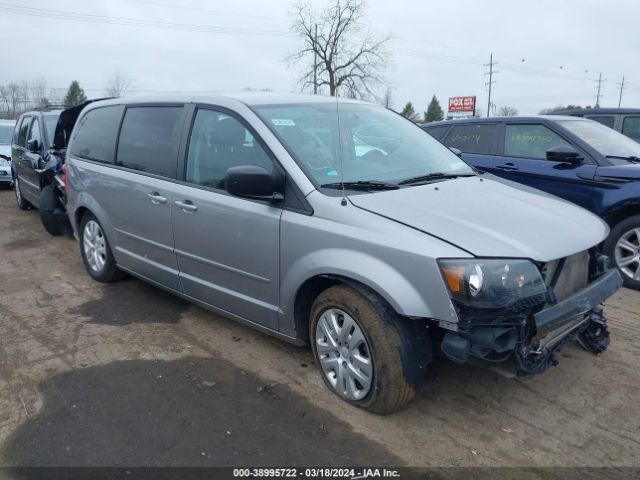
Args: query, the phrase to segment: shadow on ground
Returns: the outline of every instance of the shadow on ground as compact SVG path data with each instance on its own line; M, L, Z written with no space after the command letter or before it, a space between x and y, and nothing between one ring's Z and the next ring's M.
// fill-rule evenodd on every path
M133 278L128 278L121 281L104 285L102 298L86 302L70 310L72 314L85 316L91 319L87 322L115 326L123 326L133 323L159 323L174 324L179 322L181 314L189 308L190 303L160 289Z
M258 378L239 369L225 360L213 358L189 358L176 361L124 361L72 371L52 377L39 386L45 401L37 416L26 421L10 436L0 454L0 463L9 466L213 466L247 465L258 466L330 465L400 465L401 461L383 447L352 431L349 425L318 409L283 385L266 385Z

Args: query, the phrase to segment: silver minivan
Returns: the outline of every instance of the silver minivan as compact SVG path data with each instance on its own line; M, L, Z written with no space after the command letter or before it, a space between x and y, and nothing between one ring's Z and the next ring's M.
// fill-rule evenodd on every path
M96 102L86 107L74 128L67 153L68 214L79 240L82 258L89 274L98 281L111 282L128 273L216 312L296 344L310 344L326 386L346 401L380 414L403 407L422 386L432 356L438 354L458 363L483 363L509 374L534 375L556 364L556 352L573 339L597 354L606 348L610 339L600 304L621 286L621 279L597 248L609 232L607 225L596 216L563 200L474 170L420 128L390 110L362 102L314 96L249 94L236 96L137 98Z

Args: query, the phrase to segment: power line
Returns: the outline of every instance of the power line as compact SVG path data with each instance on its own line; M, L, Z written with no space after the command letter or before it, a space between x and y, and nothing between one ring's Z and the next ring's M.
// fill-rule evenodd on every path
M488 64L484 64L484 66L489 68L489 71L484 73L489 75L489 81L484 84L489 86L488 94L488 98L487 117L490 117L491 103L492 84L497 83L493 79L493 74L499 73L498 71L494 71L493 67L498 63L493 61L493 55L491 52L490 57L490 61Z
M268 36L292 37L296 35L288 31L266 30L247 28L225 27L210 25L177 23L137 19L122 17L114 17L55 10L28 7L12 4L0 3L0 12L17 15L75 21L146 28L181 31L192 31L205 33Z
M225 15L236 16L259 19L264 19L280 21L287 21L287 19L283 18L264 16L241 13L217 10L212 9L170 4L141 0L125 0L126 2L146 5L150 5L168 8L212 13Z

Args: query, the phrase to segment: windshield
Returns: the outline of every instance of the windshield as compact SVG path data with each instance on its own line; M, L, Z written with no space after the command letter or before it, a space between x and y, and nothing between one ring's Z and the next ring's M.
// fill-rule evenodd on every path
M4 124L0 124L0 144L11 144L11 141L14 129L14 125Z
M608 155L626 157L640 157L640 144L616 131L597 122L585 120L559 120L556 122L577 136L603 155Z
M53 146L54 140L55 131L59 116L59 113L54 115L45 115L44 118L45 128L49 146Z
M381 107L363 104L341 103L339 107L339 119L336 110L336 104L319 103L315 104L271 105L254 107L257 113L282 142L311 180L318 185L340 182L389 182L394 183L414 177L438 173L450 175L471 175L475 172L454 154L418 127L395 113Z

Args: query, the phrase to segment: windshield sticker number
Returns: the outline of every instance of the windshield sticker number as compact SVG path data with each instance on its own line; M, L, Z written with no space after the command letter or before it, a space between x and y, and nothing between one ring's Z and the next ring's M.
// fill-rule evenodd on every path
M276 126L295 126L295 122L291 119L271 119L272 123Z

